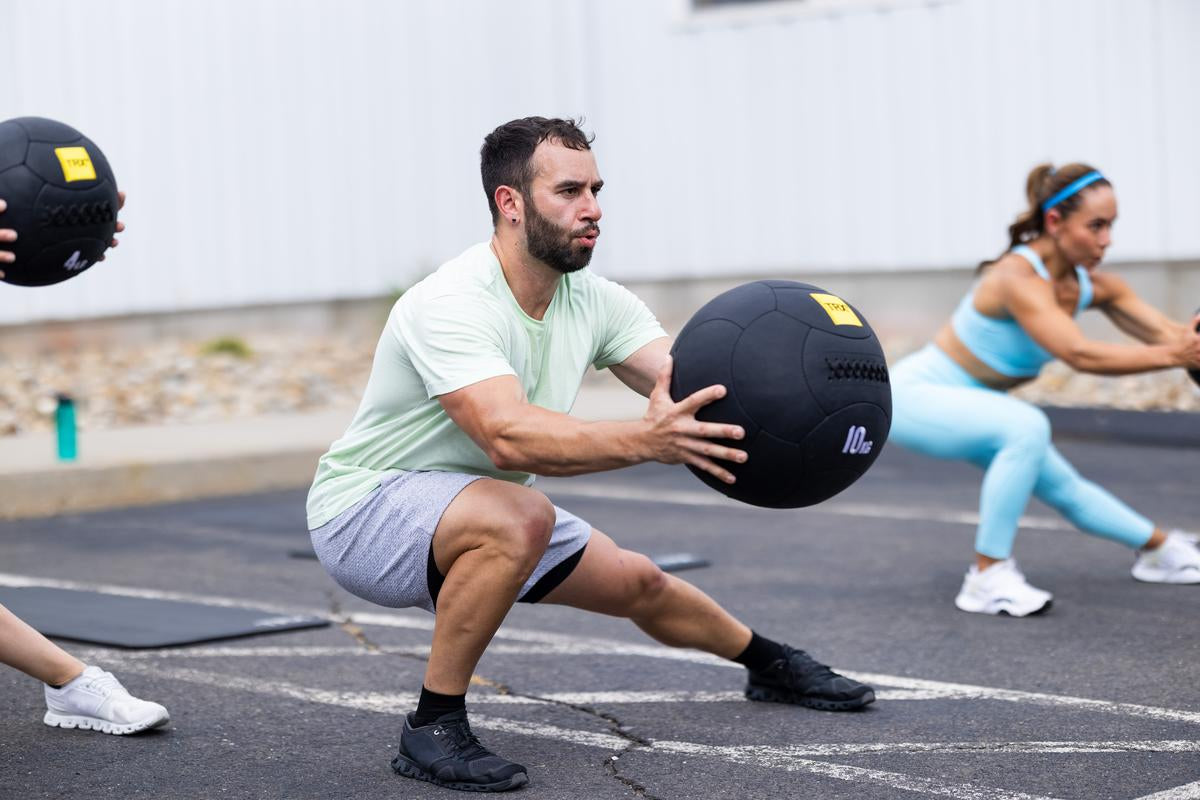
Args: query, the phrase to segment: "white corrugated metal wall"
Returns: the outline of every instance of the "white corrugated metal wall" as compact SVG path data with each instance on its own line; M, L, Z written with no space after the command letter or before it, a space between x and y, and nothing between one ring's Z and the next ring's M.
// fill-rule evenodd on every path
M408 282L488 233L486 203L478 184L477 151L483 135L501 121L526 114L586 115L605 179L605 233L594 266L619 279L964 266L1001 249L1007 223L1021 207L1024 174L1038 160L1088 159L1109 173L1118 188L1122 215L1111 259L1167 261L1200 258L1200 89L1200 3L1193 0L960 0L824 3L816 14L799 2L765 3L745 14L689 15L686 0L409 0L402 2L355 0L0 0L0 118L41 114L74 124L103 146L130 198L125 242L107 263L65 284L36 290L0 285L0 322L371 295Z

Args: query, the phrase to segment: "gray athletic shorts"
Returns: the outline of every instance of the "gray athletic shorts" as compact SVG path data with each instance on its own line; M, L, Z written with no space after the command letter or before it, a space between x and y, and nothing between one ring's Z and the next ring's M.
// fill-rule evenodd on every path
M460 491L482 476L436 471L413 471L387 475L377 489L324 525L310 532L316 556L335 581L349 593L383 606L398 608L417 606L433 613L442 578L433 561L431 545L433 534L443 513ZM591 525L556 506L556 521L546 553L524 586L518 601L537 602L566 577L578 562L591 534Z

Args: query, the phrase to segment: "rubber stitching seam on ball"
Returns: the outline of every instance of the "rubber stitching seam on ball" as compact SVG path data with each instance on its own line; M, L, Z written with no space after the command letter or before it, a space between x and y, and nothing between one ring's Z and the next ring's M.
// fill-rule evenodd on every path
M66 205L59 205L44 210L39 222L42 227L74 227L112 222L115 218L115 211L109 202L95 202Z
M751 420L758 429L755 434L755 438L761 432L766 431L763 426L743 404L738 395L736 385L733 385L735 380L733 368L734 357L741 339L745 335L747 328L731 320L726 320L741 330L733 343L730 353L730 363L729 372L731 385L726 387L726 393L723 400L731 400L746 419Z
M829 370L827 379L831 381L838 380L861 380L879 383L890 383L887 368L874 362L849 359L839 359L826 357L826 364Z

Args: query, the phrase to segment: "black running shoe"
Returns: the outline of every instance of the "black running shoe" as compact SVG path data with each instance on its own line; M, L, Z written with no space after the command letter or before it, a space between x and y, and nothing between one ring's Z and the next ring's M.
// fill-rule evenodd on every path
M433 723L419 727L412 727L413 714L407 715L401 736L398 755L391 763L393 770L399 774L456 790L486 792L499 792L517 788L529 782L525 767L500 757L484 748L470 729L465 709L441 716Z
M834 672L826 666L816 661L804 651L783 644L784 656L761 671L750 671L745 695L749 700L796 704L816 709L835 711L859 709L875 700L873 688Z

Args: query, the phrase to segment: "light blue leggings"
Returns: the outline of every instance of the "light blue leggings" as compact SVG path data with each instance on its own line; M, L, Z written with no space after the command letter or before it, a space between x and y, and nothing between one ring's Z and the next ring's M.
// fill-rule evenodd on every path
M1144 546L1154 532L1154 524L1094 483L1082 478L1050 442L1050 422L1039 408L980 383L932 343L892 366L893 418L889 440L920 453L940 458L967 460L984 469L976 552L998 560L1010 557L1020 518L1032 493L1084 531L1136 548Z

